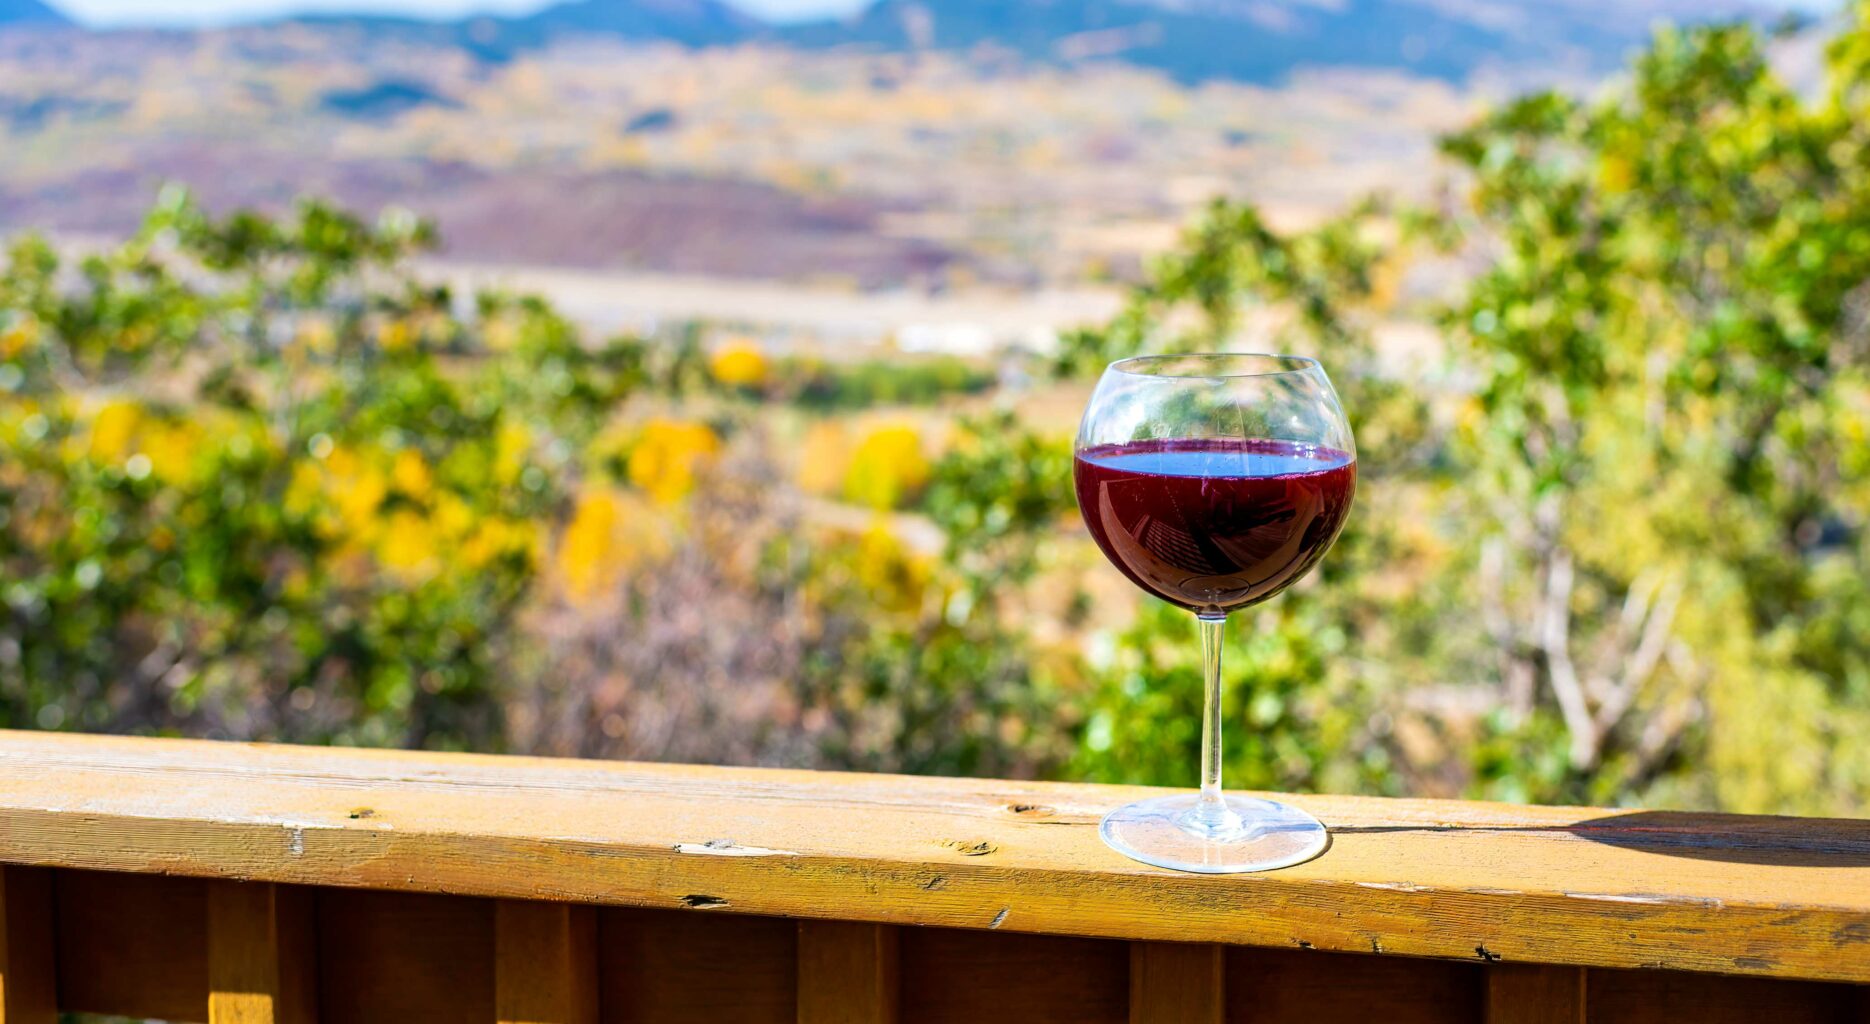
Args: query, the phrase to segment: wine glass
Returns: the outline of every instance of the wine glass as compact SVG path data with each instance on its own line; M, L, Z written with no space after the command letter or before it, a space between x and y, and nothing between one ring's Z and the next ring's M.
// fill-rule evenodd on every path
M1221 654L1227 614L1273 597L1310 570L1333 543L1352 505L1357 470L1352 434L1333 386L1315 359L1262 354L1142 356L1109 365L1090 400L1077 437L1074 476L1081 513L1099 547L1114 565L1141 589L1197 615L1205 682L1200 792L1149 798L1111 811L1099 831L1107 844L1134 860L1166 868L1207 873L1231 873L1289 866L1316 857L1327 845L1326 829L1310 814L1274 801L1221 793Z

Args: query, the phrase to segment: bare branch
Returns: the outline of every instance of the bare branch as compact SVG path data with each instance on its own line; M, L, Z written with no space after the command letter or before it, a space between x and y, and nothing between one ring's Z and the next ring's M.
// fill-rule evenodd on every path
M1658 575L1650 571L1644 571L1633 581L1626 596L1618 621L1617 646L1621 647L1625 639L1639 630L1649 612L1659 581Z
M1570 759L1575 768L1586 769L1595 765L1599 754L1600 737L1569 650L1569 607L1574 581L1574 569L1570 553L1561 547L1555 547L1547 560L1546 589L1539 641L1556 698L1571 738Z
M1705 683L1706 670L1695 661L1686 644L1676 640L1668 640L1662 644L1665 652L1662 656L1677 676L1688 682L1687 691L1683 697L1664 706L1649 719L1634 748L1635 764L1629 777L1631 784L1638 785L1649 780L1678 747L1688 728L1705 716L1706 708L1700 692Z
M1507 539L1496 535L1484 541L1480 553L1479 580L1482 620L1497 655L1501 677L1505 682L1507 708L1516 719L1523 719L1532 712L1535 693L1535 674L1524 653L1508 614L1504 582L1507 570Z
M1626 658L1617 682L1601 702L1595 717L1599 734L1607 734L1617 726L1659 667L1668 644L1681 593L1681 585L1673 579L1652 589L1654 596L1642 625L1642 635L1635 649Z

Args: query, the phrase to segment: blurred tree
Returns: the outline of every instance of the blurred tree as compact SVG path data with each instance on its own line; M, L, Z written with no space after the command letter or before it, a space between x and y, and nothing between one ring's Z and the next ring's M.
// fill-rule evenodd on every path
M470 319L457 315L449 292L417 286L400 270L400 258L430 240L427 225L393 213L374 226L314 201L278 221L245 212L214 220L178 191L168 191L134 240L66 269L52 246L31 236L15 243L0 274L0 598L0 722L16 725L403 744L498 746L498 670L557 512L567 455L636 381L636 354L626 346L590 351L541 303L482 296Z
M1552 698L1568 736L1569 780L1552 795L1600 800L1643 789L1703 717L1714 799L1736 808L1862 809L1870 768L1859 746L1838 740L1870 724L1866 634L1837 629L1839 613L1863 615L1868 601L1861 462L1870 267L1870 135L1860 104L1870 81L1861 54L1870 27L1859 17L1832 47L1828 95L1809 104L1774 75L1756 33L1741 26L1661 31L1624 93L1590 105L1550 93L1519 100L1444 145L1471 177L1472 210L1463 225L1490 259L1443 321L1481 378L1457 451L1473 522L1486 528L1477 563L1479 601L1509 689L1510 721L1525 721L1536 692Z
M1517 799L1610 801L1638 798L1759 810L1857 812L1870 800L1870 757L1851 738L1870 726L1864 464L1870 345L1870 4L1862 3L1831 48L1829 90L1807 102L1775 77L1753 30L1738 26L1661 31L1625 90L1594 104L1546 93L1515 102L1444 143L1465 176L1469 208L1406 212L1402 242L1384 240L1373 204L1307 233L1274 233L1248 208L1220 202L1110 326L1072 338L1060 365L1078 371L1133 352L1230 344L1245 324L1351 373L1339 380L1361 444L1359 511L1320 576L1256 615L1228 688L1259 734L1229 742L1235 776L1288 786L1393 786L1406 743L1386 728L1436 693L1419 685L1439 677L1483 697L1480 714L1413 761L1468 750L1466 775L1479 793ZM1143 679L1192 678L1193 643L1161 643L1187 624L1152 611L1103 658L1108 688L1086 736L1082 764L1108 778L1186 779L1181 755L1154 745L1195 720L1191 682L1141 701ZM1446 245L1477 268L1439 315L1453 344L1448 380L1472 382L1450 432L1395 378L1374 374L1366 324L1384 298L1372 284L1417 241ZM1255 706L1289 708L1298 685L1276 666L1303 666L1330 701L1307 716L1253 715ZM1380 684L1404 665L1421 692L1401 699ZM1416 568L1400 591L1381 583L1400 564ZM1348 707L1371 725L1346 730L1337 713Z
M855 548L832 545L817 551L805 585L830 620L801 669L805 703L829 715L832 725L823 735L831 762L869 770L1024 777L1055 772L1070 752L1075 716L1064 696L1076 674L1076 660L1039 646L1013 604L1030 583L1070 506L1069 489L1057 485L1069 477L1070 445L1036 435L1005 414L963 421L950 451L931 468L922 507L943 533L941 558L916 558L880 523Z

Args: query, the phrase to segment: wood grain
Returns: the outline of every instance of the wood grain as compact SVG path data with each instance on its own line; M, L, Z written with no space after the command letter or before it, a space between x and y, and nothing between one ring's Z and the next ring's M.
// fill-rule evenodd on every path
M495 907L495 1005L498 1024L598 1024L596 909L560 903L502 900Z
M1500 964L1487 969L1487 1024L1584 1024L1587 1019L1587 970L1575 967Z
M1804 982L1778 982L1742 977L1700 977L1651 971L1591 970L1588 983L1588 1020L1593 1024L1646 1024L1657 1021L1683 1021L1697 1024L1861 1024L1866 1018L1862 987Z
M207 928L208 1024L314 1024L317 1020L317 965L313 893L304 887L216 880L207 888Z
M319 1004L324 1019L341 1024L455 1024L494 1020L493 904L488 900L390 892L321 891L317 900L320 980Z
M1228 1024L1279 1024L1290 1021L1321 1024L1477 1024L1484 1018L1483 988L1485 968L1478 965L1374 954L1334 954L1302 949L1282 950L1231 948L1226 952L1228 987Z
M47 869L0 867L0 1024L57 1024L52 887L52 872Z
M932 928L903 930L901 934L901 1019L904 1024L999 1024L1121 1024L1128 1020L1129 944L1104 940Z
M726 913L715 909L684 911L612 909L599 914L601 1011L606 1024L691 1024L695 1021L732 1021L736 1024L793 1024L797 1003L797 924L791 921Z
M1222 1024L1225 1008L1224 947L1212 944L1137 942L1131 943L1129 1024Z
M173 1021L206 1021L208 1013L206 884L200 879L62 870L54 874L59 1008L65 1011Z
M798 923L798 1024L895 1024L899 1019L899 937L897 927L857 922L803 921Z
M1149 792L1137 788L851 775L0 732L0 862L661 908L1147 940L1210 942L1499 962L1654 968L1870 982L1870 822L1621 812L1454 802L1291 796L1332 828L1332 848L1317 861L1260 875L1213 877L1171 873L1126 861L1098 841L1095 822L1106 809Z

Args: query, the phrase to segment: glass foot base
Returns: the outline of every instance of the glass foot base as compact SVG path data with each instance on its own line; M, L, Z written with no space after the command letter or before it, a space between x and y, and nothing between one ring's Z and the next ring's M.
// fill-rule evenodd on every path
M1099 833L1108 845L1129 858L1154 866L1183 871L1220 874L1267 870L1299 864L1320 855L1330 842L1321 822L1300 809L1272 801L1233 795L1224 796L1225 812L1210 807L1205 815L1197 815L1199 794L1190 793L1152 798L1116 808L1102 819Z

